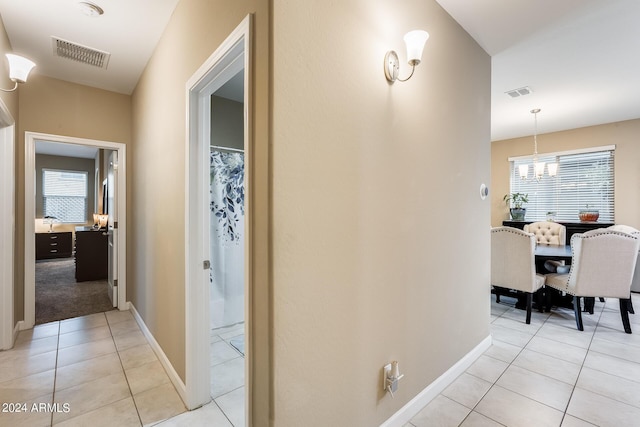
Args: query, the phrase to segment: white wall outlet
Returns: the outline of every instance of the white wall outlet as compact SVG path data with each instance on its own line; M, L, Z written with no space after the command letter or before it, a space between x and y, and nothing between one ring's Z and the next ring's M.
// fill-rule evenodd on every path
M383 367L383 391L387 391L388 384L387 379L391 377L392 364L390 363Z

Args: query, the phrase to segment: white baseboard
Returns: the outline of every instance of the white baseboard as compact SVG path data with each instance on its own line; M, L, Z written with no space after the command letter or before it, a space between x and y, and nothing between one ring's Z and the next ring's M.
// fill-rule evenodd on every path
M132 303L128 302L129 309L133 315L142 332L164 368L168 376L185 405L187 401L186 396L186 386L175 370L164 352L147 327L140 315L137 311Z
M17 338L17 336L20 331L25 329L25 322L22 320L21 320L17 322L14 328L13 335L13 342L15 342Z
M489 348L492 342L491 336L489 335L461 359L443 374L430 384L410 401L383 423L380 427L402 427L412 419L423 408L436 397L460 375L466 371L476 359L482 355L485 350Z

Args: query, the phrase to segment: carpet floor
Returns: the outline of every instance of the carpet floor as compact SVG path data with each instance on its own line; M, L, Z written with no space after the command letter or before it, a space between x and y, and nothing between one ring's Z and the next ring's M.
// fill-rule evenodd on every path
M37 261L35 269L35 324L41 324L115 309L108 296L108 285L107 280L79 282L75 281L75 258L66 258L62 259Z

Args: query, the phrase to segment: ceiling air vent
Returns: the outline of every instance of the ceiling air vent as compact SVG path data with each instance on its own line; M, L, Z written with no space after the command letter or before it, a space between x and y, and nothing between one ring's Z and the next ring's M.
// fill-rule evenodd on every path
M526 86L521 88L516 89L505 92L508 95L513 98L514 98L527 95L531 93L532 93L532 91L530 87Z
M110 53L105 52L77 44L61 39L52 36L53 46L53 50L54 56L62 58L68 59L90 65L96 67L106 69L110 58Z

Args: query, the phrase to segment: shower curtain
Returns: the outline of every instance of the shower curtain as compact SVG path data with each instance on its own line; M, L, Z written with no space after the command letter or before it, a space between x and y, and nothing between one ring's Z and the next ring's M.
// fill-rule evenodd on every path
M223 327L244 321L244 155L240 153L231 153L219 151L211 151L210 156L210 236L211 244L210 297L211 329Z

